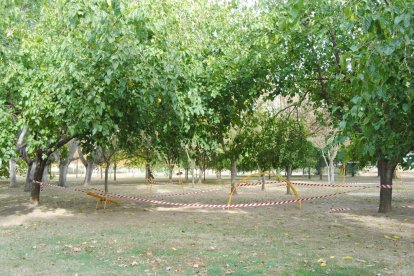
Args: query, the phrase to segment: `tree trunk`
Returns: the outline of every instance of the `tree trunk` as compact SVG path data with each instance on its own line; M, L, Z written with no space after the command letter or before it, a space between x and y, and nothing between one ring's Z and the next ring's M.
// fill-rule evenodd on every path
M102 180L103 178L103 171L101 166L100 168L100 176Z
M150 163L147 162L145 165L145 177L148 181L150 174Z
M117 179L117 174L116 176L117 172L117 164L115 161L113 166L114 176L114 181L118 180Z
M291 166L287 166L286 169L286 176L288 181L290 181L292 172L292 170ZM290 195L291 194L291 190L289 185L287 185L287 190L286 194Z
M198 184L201 184L203 179L203 170L202 166L199 166L199 177Z
M58 185L62 187L67 187L66 182L68 170L68 165L64 164L59 164L59 181Z
M237 162L235 161L231 161L231 192L235 191L234 192L235 194L237 193L236 188L236 184L237 168Z
M92 176L94 168L94 164L93 160L88 160L87 163L86 169L84 182L84 186L88 186L91 185Z
M265 189L265 176L263 173L261 176L261 183L262 181L261 190L264 191Z
M42 178L42 182L49 182L49 172L48 174L49 168L49 164L47 164L44 169L43 172Z
M392 189L393 173L395 169L396 165L392 161L383 159L382 159L378 161L380 176L380 199L379 212L382 213L386 213L392 210Z
M26 177L25 186L24 191L26 192L30 192L32 189L32 180L33 182L36 167L36 163L34 162L30 163L32 164L28 164L28 167Z
M9 187L12 188L17 187L17 183L16 166L16 159L12 158L9 162L9 170L10 180Z
M45 168L46 166L47 168L47 160L45 160L41 159L41 154L40 157L37 157L35 163L34 181L36 181L36 183L32 184L31 196L31 200L32 204L37 205L39 204L40 200L40 186L38 182L42 182L43 173Z
M78 148L79 142L76 140L72 140L69 144L69 149L68 156L66 157L62 156L61 152L59 155L60 156L59 161L59 181L58 185L62 187L67 187L66 180L67 182L67 175L70 163L74 160L73 158L75 153Z
M330 161L329 163L328 159L323 151L322 150L322 154L326 167L327 167L327 171L328 183L331 184L331 180L330 165Z
M185 181L187 182L189 178L189 168L185 168Z
M172 180L173 168L170 164L168 167L168 174L169 182L172 183Z
M312 168L308 167L308 179L311 179L311 169Z
M110 167L110 163L108 163L110 162L106 163L105 174L105 180L104 184L105 188L105 194L109 193L108 192L108 180Z
M219 180L223 179L222 178L222 174L221 170L217 170L216 173L218 181Z
M335 180L335 171L334 160L333 158L329 158L329 167L328 172L330 175L330 182L328 183L333 184L334 184Z
M192 186L194 189L195 179L195 160L193 159L191 159L191 168L192 182Z

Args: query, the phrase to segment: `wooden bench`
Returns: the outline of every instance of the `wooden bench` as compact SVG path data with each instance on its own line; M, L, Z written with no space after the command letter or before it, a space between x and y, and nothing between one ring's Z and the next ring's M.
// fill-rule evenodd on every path
M106 206L107 202L114 204L119 205L119 203L111 198L107 197L107 196L95 193L96 192L86 191L88 192L84 192L88 195L96 198L97 200L96 209L98 209L98 205L99 203L102 207L102 202L104 202L103 208L106 209Z

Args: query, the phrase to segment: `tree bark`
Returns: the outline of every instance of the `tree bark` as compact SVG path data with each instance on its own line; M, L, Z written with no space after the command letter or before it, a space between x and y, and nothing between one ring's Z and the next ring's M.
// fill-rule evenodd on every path
M109 175L110 163L108 163L110 162L106 163L105 174L105 180L104 184L105 188L105 194L109 193L108 192L108 179Z
M286 176L288 181L290 181L292 172L292 170L291 166L287 166L286 169ZM287 185L287 190L286 194L290 195L291 194L291 190L289 185Z
M217 179L219 180L223 179L222 178L221 170L217 170L216 173Z
M62 157L60 154L59 163L59 181L58 185L62 187L67 187L67 176L68 170L70 163L74 160L73 158L76 151L78 147L79 143L77 140L72 140L69 144L69 152L67 157Z
M93 160L88 160L87 162L85 176L84 182L84 186L88 186L91 185L93 171L95 166Z
M235 195L238 192L234 189L236 189L236 185L237 169L237 162L232 160L231 163L231 192L235 191L234 192Z
M393 173L395 169L397 164L396 164L389 160L384 159L380 159L378 163L379 167L380 177L380 198L379 213L386 213L392 211L392 189Z
M117 162L115 161L113 166L114 174L114 181L118 180L117 179L117 174L116 176L117 172Z
M311 179L311 169L312 168L308 167L308 179Z
M185 168L185 181L187 182L189 178L189 168Z
M195 181L195 160L193 159L191 159L191 168L192 182L192 186L194 189Z
M9 162L9 169L10 181L9 186L10 188L14 188L17 187L17 183L16 166L16 159L12 158Z
M68 170L68 166L65 165L67 164L59 164L59 181L58 185L62 187L66 187L66 179Z
M28 164L28 167L26 177L25 186L24 191L26 192L30 192L32 189L32 180L33 182L36 167L36 163L34 162L32 162Z
M34 178L33 180L37 182L32 184L31 196L31 200L32 204L37 205L39 204L40 200L40 186L38 182L42 182L43 173L45 168L46 166L47 168L47 159L45 160L42 159L42 155L40 154L39 154L34 164L35 166Z
M102 180L103 178L103 171L101 166L100 168L100 176Z
M173 167L174 166L168 165L168 176L170 184L172 181Z
M198 184L201 184L203 179L203 168L200 164L199 169L199 177Z
M48 174L49 166L51 164L47 164L44 169L43 172L42 178L42 182L49 182L49 172Z
M261 190L264 191L265 189L265 183L266 183L265 179L265 175L263 173L261 176L261 183L262 181Z
M334 158L329 158L329 169L328 171L330 175L330 184L334 184L335 180L335 173Z

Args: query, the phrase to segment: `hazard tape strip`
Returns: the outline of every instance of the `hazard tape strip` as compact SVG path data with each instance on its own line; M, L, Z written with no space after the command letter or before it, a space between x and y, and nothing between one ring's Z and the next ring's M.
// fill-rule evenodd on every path
M133 196L126 195L114 193L99 193L97 194L114 197L121 199L125 199L154 204L172 206L186 207L205 208L217 208L228 209L232 208L255 207L270 206L287 204L313 200L331 197L342 194L348 193L351 191L346 191L344 192L336 193L325 195L309 197L289 200L268 202L251 203L227 204L211 204L189 203L170 202L151 199L141 198ZM48 183L39 183L42 185L52 187L56 187L64 189L69 189L69 188L52 185ZM79 191L84 192L83 189L74 188L75 191ZM358 190L366 189L368 187L360 187Z
M290 182L294 185L303 186L307 186L316 187L314 186L327 187L344 188L354 188L365 187L365 185L355 185L352 183L347 184L345 185L331 184L313 183L295 182Z
M290 182L294 185L303 186L309 186L313 187L315 186L326 187L345 188L354 188L361 187L372 188L376 188L380 187L384 189L392 189L392 185L381 185L371 186L367 186L367 184L372 184L370 183L363 183L356 185L354 185L358 183L347 183L346 185L330 184L314 183L294 182ZM361 185L361 184L363 184L365 185Z
M262 182L260 181L252 183L246 182L242 183L238 185L238 187L255 186L262 185ZM265 181L265 185L266 184L281 183L281 181ZM284 183L281 185L286 185L286 183Z
M381 187L383 189L392 189L392 185L381 185L376 187Z
M331 208L329 212L329 213L340 212L344 212L349 211L352 209L350 208Z

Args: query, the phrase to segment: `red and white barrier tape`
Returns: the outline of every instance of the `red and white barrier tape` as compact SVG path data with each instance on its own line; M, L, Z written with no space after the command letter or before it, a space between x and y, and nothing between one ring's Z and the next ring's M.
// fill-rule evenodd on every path
M262 184L262 182L260 181L252 183L246 182L242 183L238 185L238 187L255 186L263 185ZM279 183L282 181L265 181L265 184L268 184ZM284 183L281 185L286 185L286 183Z
M392 185L381 185L376 187L381 187L383 189L392 189Z
M121 199L125 199L161 205L174 206L185 207L208 208L220 208L225 209L234 208L253 207L272 206L299 202L331 197L341 194L345 194L351 191L347 191L343 192L325 195L296 199L280 201L266 202L256 203L252 203L226 204L209 204L189 203L169 202L151 199L142 198L133 196L125 195L114 193L106 193L107 196L115 197ZM41 183L39 184L51 187L56 187L60 188L67 189L67 188L49 184L47 183ZM75 191L85 192L81 189L74 188ZM366 189L368 187L359 187L361 188L356 190ZM99 195L106 195L100 192Z
M331 208L329 212L329 213L338 212L344 212L349 211L352 209L350 208Z
M370 183L360 183L366 185L354 185L358 183L346 183L345 185L331 184L314 183L294 182L290 182L294 185L303 186L317 186L326 187L345 188L354 188L361 187L372 188L376 187L376 188L380 187L384 189L392 189L392 185L368 186L365 184L372 184Z

